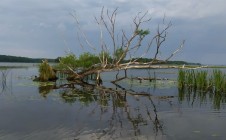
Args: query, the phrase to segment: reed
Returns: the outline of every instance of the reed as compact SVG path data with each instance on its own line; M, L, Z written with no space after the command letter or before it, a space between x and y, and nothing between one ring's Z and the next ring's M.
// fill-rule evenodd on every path
M182 69L179 69L178 74L178 79L177 77L178 83L178 88L180 89L184 89L185 85L185 76L186 78L185 73L186 72L182 70Z
M224 75L223 88L222 86L223 92L226 96L226 75Z
M218 93L219 92L226 92L226 76L222 71L218 70L213 70L213 78L214 92Z
M208 80L208 85L207 90L211 92L214 92L214 83L213 76L210 76Z
M221 93L221 94L224 93L226 94L226 74L219 70L213 70L212 74L208 75L208 71L206 70L185 70L179 69L178 74L178 87L179 89L183 89L185 88L191 91L191 90L195 91L198 90L204 92Z
M186 70L185 73L185 77L186 75L185 79L185 83L190 91L192 88L197 88L195 87L196 85L196 80L194 70Z
M195 74L193 70L185 70L179 69L178 76L178 85L179 89L183 89L186 88L190 90L194 88L195 88L196 82L195 78Z
M195 76L195 82L196 80L195 85L195 86L197 89L198 90L206 91L208 86L207 73L208 75L207 71L198 71L196 72L194 78Z

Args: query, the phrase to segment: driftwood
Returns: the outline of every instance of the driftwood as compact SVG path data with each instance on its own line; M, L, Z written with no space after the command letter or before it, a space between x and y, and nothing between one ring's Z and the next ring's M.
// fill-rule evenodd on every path
M126 64L121 64L117 66L115 65L107 65L104 67L96 67L92 66L91 68L78 73L76 72L70 76L68 78L69 81L77 80L81 80L85 77L89 75L96 74L104 72L117 71L121 70L134 69L148 69L146 68L153 69L157 69L162 68L160 69L175 68L180 68L180 66L163 65L152 65L145 63L138 63L132 64L124 63ZM126 71L125 73L125 77L121 78L122 79L118 79L114 81L111 82L116 82L122 80L126 78ZM145 79L147 79L146 77ZM150 78L149 80L151 80Z

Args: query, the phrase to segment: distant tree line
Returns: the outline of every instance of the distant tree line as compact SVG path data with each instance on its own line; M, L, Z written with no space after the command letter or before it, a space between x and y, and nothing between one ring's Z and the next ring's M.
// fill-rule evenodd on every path
M71 59L76 59L76 56L69 54L69 55L64 58L65 57L59 57L55 59L37 58L20 57L18 56L0 55L0 62L16 62L33 63L41 63L43 59L44 60L47 60L49 62L53 62L58 63L60 59L66 62L63 63L74 63L76 62ZM82 66L85 65L87 67L91 66L94 63L99 63L99 57L89 53L84 53L79 57L76 65ZM199 63L191 63L184 61L166 61L168 62L164 62L164 64L171 64L184 65L182 64L191 65L202 65ZM151 61L152 61L152 59L146 58L134 58L134 60L137 59L137 62L147 63ZM124 64L132 60L123 60ZM111 59L109 55L108 57L109 61ZM69 61L74 61L72 62L67 62ZM67 60L68 59L70 60Z
M56 62L60 64L58 65L56 65L55 68L60 69L68 69L69 66L71 70L81 69L79 70L84 69L82 70L93 69L94 66L98 66L101 65L101 62L99 58L102 56L102 52L98 55L93 54L88 52L86 52L77 57L75 54L71 53L70 53L65 56L56 58ZM139 58L125 59L125 57L122 61L122 63L129 63L132 61L136 61L135 66L137 62L138 66L140 64L146 65L150 62L154 60L150 58ZM202 65L199 63L192 63L184 61L162 61L162 63L159 59L157 65L165 64L170 65ZM113 59L109 54L105 54L107 61L112 61ZM153 62L152 66L154 64Z
M32 63L41 63L42 61L42 60L46 59L44 60L48 60L48 62L57 62L58 60L58 58L54 59L37 58L31 58L25 57L15 56L1 55L0 56L0 62L17 62Z
M158 64L171 64L178 65L185 65L183 64L188 65L202 65L199 63L194 63L183 61L162 61L163 62L161 63L161 61L159 61L158 60ZM147 63L153 61L153 59L149 58L133 58L132 61L136 60L136 62L143 63ZM123 60L124 63L127 63L132 60Z

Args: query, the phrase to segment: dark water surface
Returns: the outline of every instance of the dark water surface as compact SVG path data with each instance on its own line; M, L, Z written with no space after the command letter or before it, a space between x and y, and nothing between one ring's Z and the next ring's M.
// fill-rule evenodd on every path
M225 97L206 93L190 93L186 91L179 92L176 85L177 71L172 69L156 70L132 70L128 71L129 77L146 76L156 77L169 80L156 81L155 83L147 81L140 82L136 80L124 80L118 84L121 86L116 86L108 82L114 77L114 73L106 73L101 76L105 79L104 86L120 90L120 92L112 92L95 89L94 91L78 87L75 89L64 88L56 89L55 86L64 83L65 80L57 81L56 85L53 83L41 83L33 82L31 77L38 74L38 70L35 64L28 67L24 67L5 69L0 69L0 140L92 140L101 139L150 140L198 140L202 139L209 140L222 140L226 139L226 110ZM138 93L147 93L153 96L131 95L135 91ZM130 89L131 93L122 91L123 88ZM6 79L3 78L6 73Z

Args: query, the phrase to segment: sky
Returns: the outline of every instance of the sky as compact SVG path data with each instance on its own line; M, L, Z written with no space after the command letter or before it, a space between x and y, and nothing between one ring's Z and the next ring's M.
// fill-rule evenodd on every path
M191 62L198 62L204 64L219 64L226 65L226 0L139 0L56 0L47 0L43 1L37 0L0 0L0 54L5 55L9 55L22 56L34 58L56 58L59 56L63 56L70 51L74 53L78 56L83 52L91 49L83 49L80 47L77 35L79 31L71 14L76 13L82 29L87 36L88 39L96 46L98 46L97 42L100 30L95 21L95 17L99 17L102 7L111 11L118 7L116 24L128 29L132 24L132 19L140 12L145 13L147 10L152 19L150 27L156 27L165 15L167 21L171 21L172 25L167 36L167 40L163 45L160 57L163 59L177 48L184 39L186 41L183 49L179 53L174 56L172 60L181 60Z

